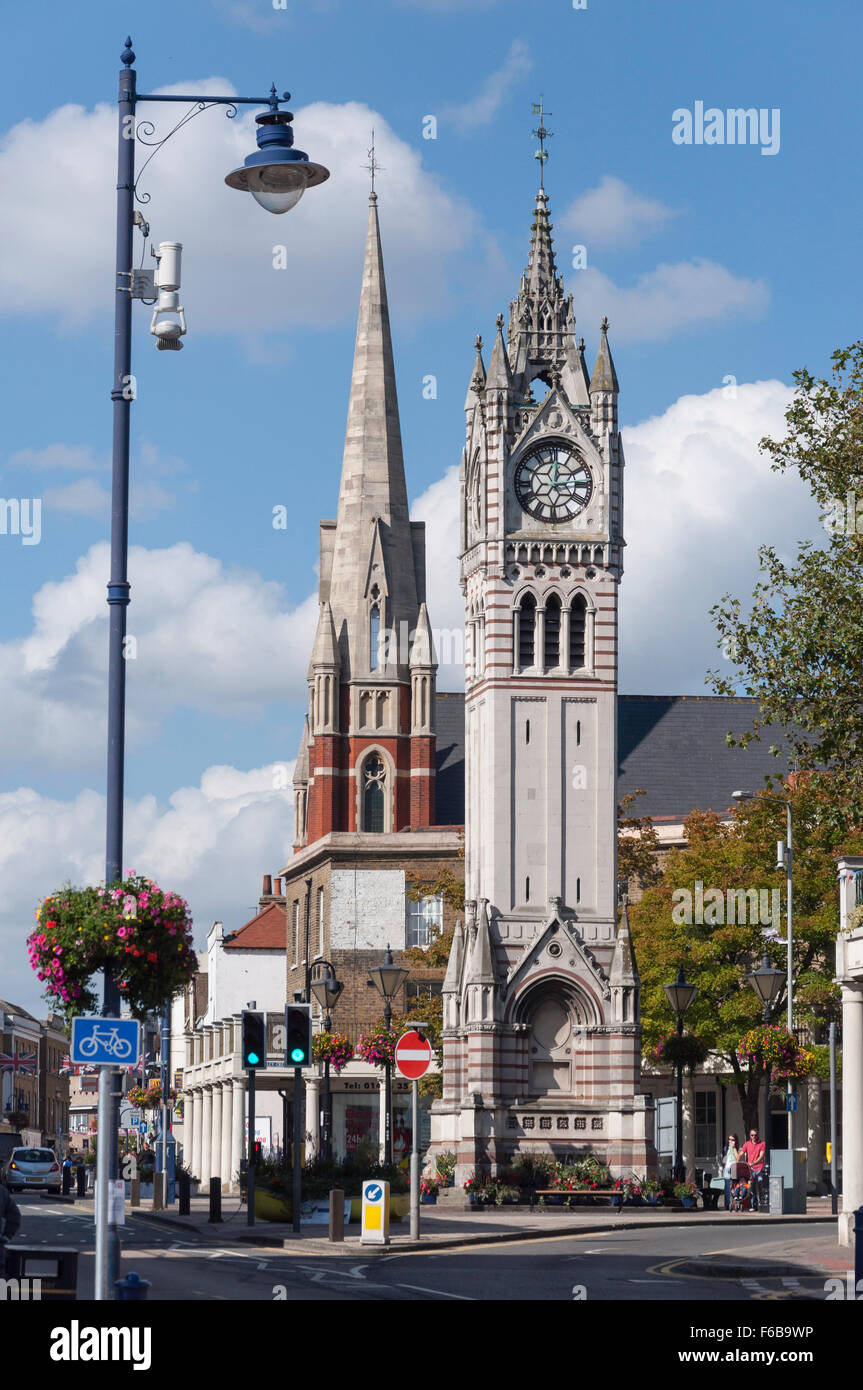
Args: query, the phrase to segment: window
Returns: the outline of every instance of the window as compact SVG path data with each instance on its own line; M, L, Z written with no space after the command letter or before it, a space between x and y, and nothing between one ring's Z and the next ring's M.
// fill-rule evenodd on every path
M526 593L521 602L519 616L519 664L522 668L534 666L534 653L536 618L536 601L532 594Z
M560 666L561 605L558 597L552 593L547 602L545 612L544 649L544 667L548 670Z
M324 914L324 889L321 885L318 890L318 954L323 956L325 947Z
M587 604L583 595L577 594L573 600L570 617L569 665L571 669L579 669L586 666L586 620Z
M293 959L292 964L295 965L299 962L299 900L294 900L293 907Z
M367 832L380 833L384 831L384 819L386 768L382 758L378 753L373 753L364 764L362 774L362 829Z
M409 1008L409 1001L427 999L441 996L442 990L442 983L433 981L408 981L405 985L405 992L406 1008Z
M433 895L416 900L406 899L406 947L426 947L435 934L443 928L443 900L441 895Z
M716 1091L695 1091L695 1153L698 1158L715 1158L718 1149L716 1129L717 1121Z
M371 609L370 618L370 670L377 670L379 662L380 616L380 608L376 605Z

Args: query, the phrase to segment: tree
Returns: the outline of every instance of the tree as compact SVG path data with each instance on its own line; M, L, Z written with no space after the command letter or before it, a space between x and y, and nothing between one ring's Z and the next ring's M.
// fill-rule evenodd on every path
M685 820L687 847L670 851L663 876L629 912L642 986L643 1049L647 1056L675 1021L662 986L672 981L680 964L700 993L686 1015L686 1028L721 1057L739 1093L747 1129L756 1123L761 1071L741 1065L736 1046L747 1030L761 1023L761 1005L744 974L760 963L766 930L785 932L785 895L775 865L775 841L784 831L784 805L763 795L737 806L732 822L723 824L715 813L695 811ZM807 1026L817 1042L827 1023L840 1017L840 994L833 978L838 909L834 860L841 851L863 853L863 830L842 831L831 802L838 792L827 779L809 777L781 788L792 803L795 837L794 896L794 997L796 1022ZM772 965L785 969L785 947L767 945ZM784 990L774 1004L774 1019L782 1020L786 1005Z
M465 904L465 888L463 876L459 877L449 868L443 867L430 877L423 878L410 872L406 873L406 895L413 901L439 896L455 913L463 913ZM430 992L428 996L412 998L407 1013L394 1018L394 1024L401 1032L406 1021L420 1021L426 1024L430 1041L440 1061L442 1057L442 1034L443 1014L441 993ZM432 928L428 946L407 948L403 954L405 961L427 969L446 970L453 938L454 925L439 928ZM420 1093L439 1098L442 1094L442 1076L438 1073L424 1076L419 1083ZM462 835L458 858L464 860L464 839Z
M824 776L818 769L830 768L831 786L841 793L834 813L856 823L863 817L863 706L858 689L863 662L863 488L863 341L833 353L832 380L816 379L804 368L794 373L797 391L785 416L789 430L783 440L762 439L760 449L771 458L774 472L796 470L809 487L827 535L823 546L799 542L796 558L788 564L770 545L759 550L760 575L748 613L739 599L727 594L711 611L722 649L732 662L733 674L708 673L718 695L746 694L759 700L759 713L750 730L728 742L745 746L769 724L781 726L798 767Z
M652 820L647 815L639 816L634 814L636 799L646 794L643 789L637 789L632 793L627 793L621 798L618 807L618 879L624 881L636 880L643 890L659 882L662 870L658 858L659 842Z

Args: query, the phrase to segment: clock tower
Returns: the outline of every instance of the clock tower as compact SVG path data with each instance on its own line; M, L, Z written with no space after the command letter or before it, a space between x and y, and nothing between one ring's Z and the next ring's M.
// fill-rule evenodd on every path
M561 1158L593 1149L617 1172L644 1168L649 1159L647 1101L640 1093L639 980L625 913L617 923L616 831L617 606L623 567L623 452L618 429L618 382L603 319L592 375L555 260L547 194L542 185L536 197L528 261L507 320L499 314L487 371L479 338L466 404L466 439L461 468L460 578L466 606L466 921L454 939L444 991L444 1093L435 1107L434 1150L455 1149L461 1175L473 1169L501 1172L520 1151L543 1151Z

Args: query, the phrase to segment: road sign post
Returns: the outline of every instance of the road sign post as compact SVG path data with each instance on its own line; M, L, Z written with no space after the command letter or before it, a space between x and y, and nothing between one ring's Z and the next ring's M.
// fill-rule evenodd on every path
M420 1233L420 1194L418 1116L418 1080L429 1068L433 1055L431 1046L423 1032L415 1028L407 1031L398 1039L395 1049L395 1063L400 1074L412 1082L412 1145L410 1163L411 1198L410 1205L410 1221L411 1239L418 1240Z

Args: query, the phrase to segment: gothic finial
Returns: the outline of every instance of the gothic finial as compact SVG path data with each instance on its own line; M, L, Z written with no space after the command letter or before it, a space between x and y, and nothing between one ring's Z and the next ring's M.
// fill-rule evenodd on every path
M601 324L601 331L603 334L607 334L609 326L607 316L603 316Z
M532 135L540 140L540 148L535 154L535 158L540 162L540 189L544 190L544 165L548 158L548 152L545 148L545 142L553 133L544 127L544 116L553 114L543 111L543 99L541 95L539 103L532 104L532 114L540 116L538 128L532 131Z
M482 348L483 344L482 337L478 334L475 341L475 347L478 351Z
M585 341L583 337L578 338L578 350L583 354L585 350Z
M121 59L124 65L128 68L135 60L136 56L132 49L132 42L131 37L127 37Z
M502 313L499 313L496 319L496 325L498 329L502 329L504 322L504 317Z
M383 171L383 167L376 161L375 152L375 132L373 128L372 133L372 142L371 147L367 152L369 159L369 163L364 167L369 171L371 179L371 193L374 197L375 191L375 173L379 171Z
M272 82L270 90L270 105L273 110L277 110L278 100L278 96L274 81Z

